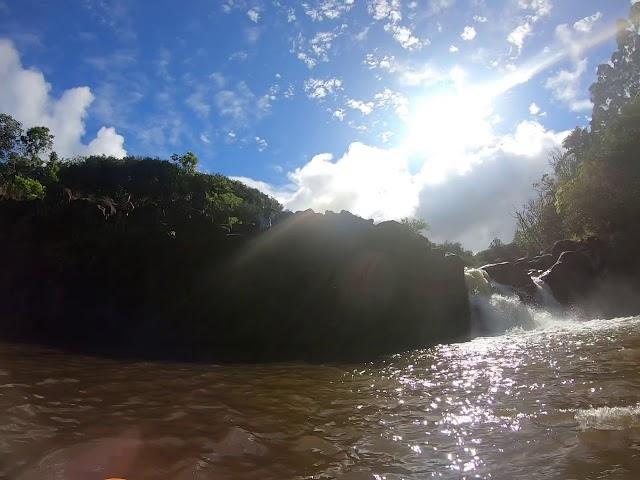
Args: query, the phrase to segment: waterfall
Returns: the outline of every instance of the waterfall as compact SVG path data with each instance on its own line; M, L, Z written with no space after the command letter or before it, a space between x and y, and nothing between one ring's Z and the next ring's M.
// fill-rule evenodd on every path
M555 298L550 288L541 278L537 277L532 277L532 279L535 284L537 288L537 292L536 299L542 306L550 310L557 310L561 308L560 304Z
M549 288L541 279L533 277L533 280L538 289L536 299L538 306L531 305L522 301L514 289L508 286L492 281L487 273L483 269L465 268L465 282L467 286L472 313L473 335L493 335L500 334L513 329L523 329L528 330L548 325L556 316L559 312L560 306L553 296Z

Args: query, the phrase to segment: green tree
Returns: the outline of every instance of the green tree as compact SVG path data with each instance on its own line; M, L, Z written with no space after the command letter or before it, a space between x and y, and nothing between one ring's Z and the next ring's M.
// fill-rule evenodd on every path
M532 254L549 247L558 239L563 236L562 219L556 210L556 201L557 181L549 175L544 175L540 181L534 184L536 195L515 212L516 226L514 241L522 250Z
M182 155L173 154L171 157L172 162L173 162L180 166L186 171L191 173L195 172L199 161L198 157L192 152L189 151Z
M20 146L22 133L23 133L22 125L16 120L8 114L0 114L0 162L10 162L16 153L16 149Z
M21 137L22 148L25 159L31 166L38 166L42 164L41 156L52 149L54 137L47 127L39 126L30 128Z
M405 226L414 233L419 234L429 229L429 225L424 219L418 218L413 218L405 217L400 220L401 224Z
M28 177L24 177L20 175L15 175L10 181L6 188L7 194L12 199L25 201L40 200L44 198L46 194L46 189L38 180Z
M590 87L591 97L594 106L592 115L591 132L597 134L604 130L621 112L623 107L636 97L640 91L640 3L635 3L631 8L628 20L619 20L617 42L618 49L612 54L610 62L599 66L597 70L597 81Z

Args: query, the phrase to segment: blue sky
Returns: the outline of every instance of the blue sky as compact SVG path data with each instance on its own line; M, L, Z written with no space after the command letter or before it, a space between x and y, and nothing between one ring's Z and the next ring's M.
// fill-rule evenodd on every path
M195 0L187 1L79 0L0 0L0 79L5 86L0 93L0 110L13 114L26 125L47 124L56 134L58 151L67 156L92 153L149 155L163 157L192 149L201 159L201 169L237 177L277 197L290 209L347 210L379 220L409 216L423 216L431 225L430 238L458 240L477 250L498 235L508 242L513 232L513 210L531 194L530 184L548 169L547 157L572 127L587 124L590 113L588 90L598 64L607 61L615 46L612 25L628 13L630 0L308 0L304 2L277 0Z

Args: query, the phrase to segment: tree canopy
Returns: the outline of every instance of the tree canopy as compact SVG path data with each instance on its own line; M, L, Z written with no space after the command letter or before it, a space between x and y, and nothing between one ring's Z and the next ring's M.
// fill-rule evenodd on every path
M611 56L611 61L598 67L597 79L590 88L593 110L590 128L577 127L563 141L563 150L552 155L550 162L553 172L534 185L536 196L516 212L517 227L515 242L530 253L550 247L556 240L566 237L579 238L594 235L609 239L624 237L640 239L640 228L636 225L640 212L640 4L636 3L631 8L629 19L618 22L617 49Z

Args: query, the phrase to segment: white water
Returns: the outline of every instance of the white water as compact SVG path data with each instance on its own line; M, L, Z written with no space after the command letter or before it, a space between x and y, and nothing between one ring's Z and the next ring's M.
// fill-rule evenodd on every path
M537 288L536 305L525 304L511 287L494 282L484 270L467 268L465 272L465 281L469 292L473 326L475 335L496 335L515 329L530 330L536 328L545 328L555 323L569 320L568 312L563 312L561 306L555 299L548 286L540 279L536 277L531 277Z

